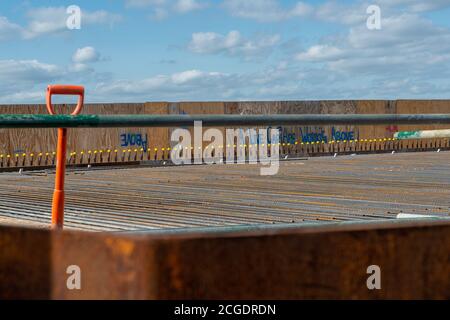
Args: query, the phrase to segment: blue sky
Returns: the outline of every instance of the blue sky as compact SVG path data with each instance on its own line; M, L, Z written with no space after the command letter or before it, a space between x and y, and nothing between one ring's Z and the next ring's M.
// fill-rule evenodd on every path
M53 83L70 83L86 85L88 102L181 101L216 100L286 100L355 99L450 98L450 0L421 1L415 0L332 1L258 0L128 0L14 1L0 0L0 104L43 102L46 85ZM75 5L81 8L81 30L69 30L66 25L67 18L66 7ZM380 29L369 29L366 22L371 15L365 11L371 4L379 7L381 20Z

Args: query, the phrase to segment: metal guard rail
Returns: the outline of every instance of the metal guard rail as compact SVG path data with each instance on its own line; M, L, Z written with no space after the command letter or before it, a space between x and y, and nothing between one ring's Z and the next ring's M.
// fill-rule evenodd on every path
M89 128L126 127L179 127L193 126L194 121L202 121L202 125L207 127L220 126L235 126L294 125L301 126L312 125L369 125L402 124L406 125L417 124L450 124L450 114L357 114L332 115L314 114L289 114L267 115L60 115L2 114L0 118L0 128Z

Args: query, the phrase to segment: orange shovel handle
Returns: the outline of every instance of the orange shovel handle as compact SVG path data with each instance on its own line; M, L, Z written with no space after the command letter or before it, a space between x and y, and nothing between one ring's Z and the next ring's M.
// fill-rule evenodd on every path
M50 114L54 115L56 111L54 111L51 99L52 99L52 95L79 95L77 106L71 114L72 115L76 115L80 113L83 107L84 101L84 86L68 85L49 85L47 89L46 99L47 109Z
M64 188L66 157L67 133L67 128L58 128L58 134L56 164L55 187L53 196L52 207L52 227L56 229L62 229L64 222ZM75 109L70 115L76 115L80 113L84 103L84 87L72 85L49 85L47 89L46 99L47 109L51 115L55 115L51 99L53 94L60 95L79 95L78 103Z

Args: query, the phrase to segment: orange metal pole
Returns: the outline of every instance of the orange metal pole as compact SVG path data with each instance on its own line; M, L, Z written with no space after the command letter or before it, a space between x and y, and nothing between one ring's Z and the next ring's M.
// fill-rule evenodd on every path
M58 131L57 154L56 167L55 186L53 195L52 208L52 228L57 229L63 229L64 213L64 187L66 154L67 136L67 128L59 128Z
M67 128L58 128L58 139L57 144L55 185L52 203L52 229L62 229L64 222L64 190L65 174L66 158L67 136ZM53 115L55 114L52 104L52 99L51 101L52 94L67 95L79 95L78 103L75 109L70 115L76 115L80 113L84 102L84 87L80 86L66 85L51 85L53 86L48 86L46 98L48 112Z

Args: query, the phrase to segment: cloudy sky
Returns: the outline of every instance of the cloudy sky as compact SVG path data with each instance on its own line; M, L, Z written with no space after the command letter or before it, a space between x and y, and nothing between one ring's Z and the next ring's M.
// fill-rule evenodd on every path
M409 98L450 98L450 0L297 1L279 0L128 0L18 1L0 0L0 104L44 102L45 85L55 83L83 84L87 88L87 102L220 100L388 99ZM76 4L81 10L81 29L68 29L67 21L74 22L66 8ZM379 7L381 19L380 28L373 28L373 11L367 9L374 5Z

